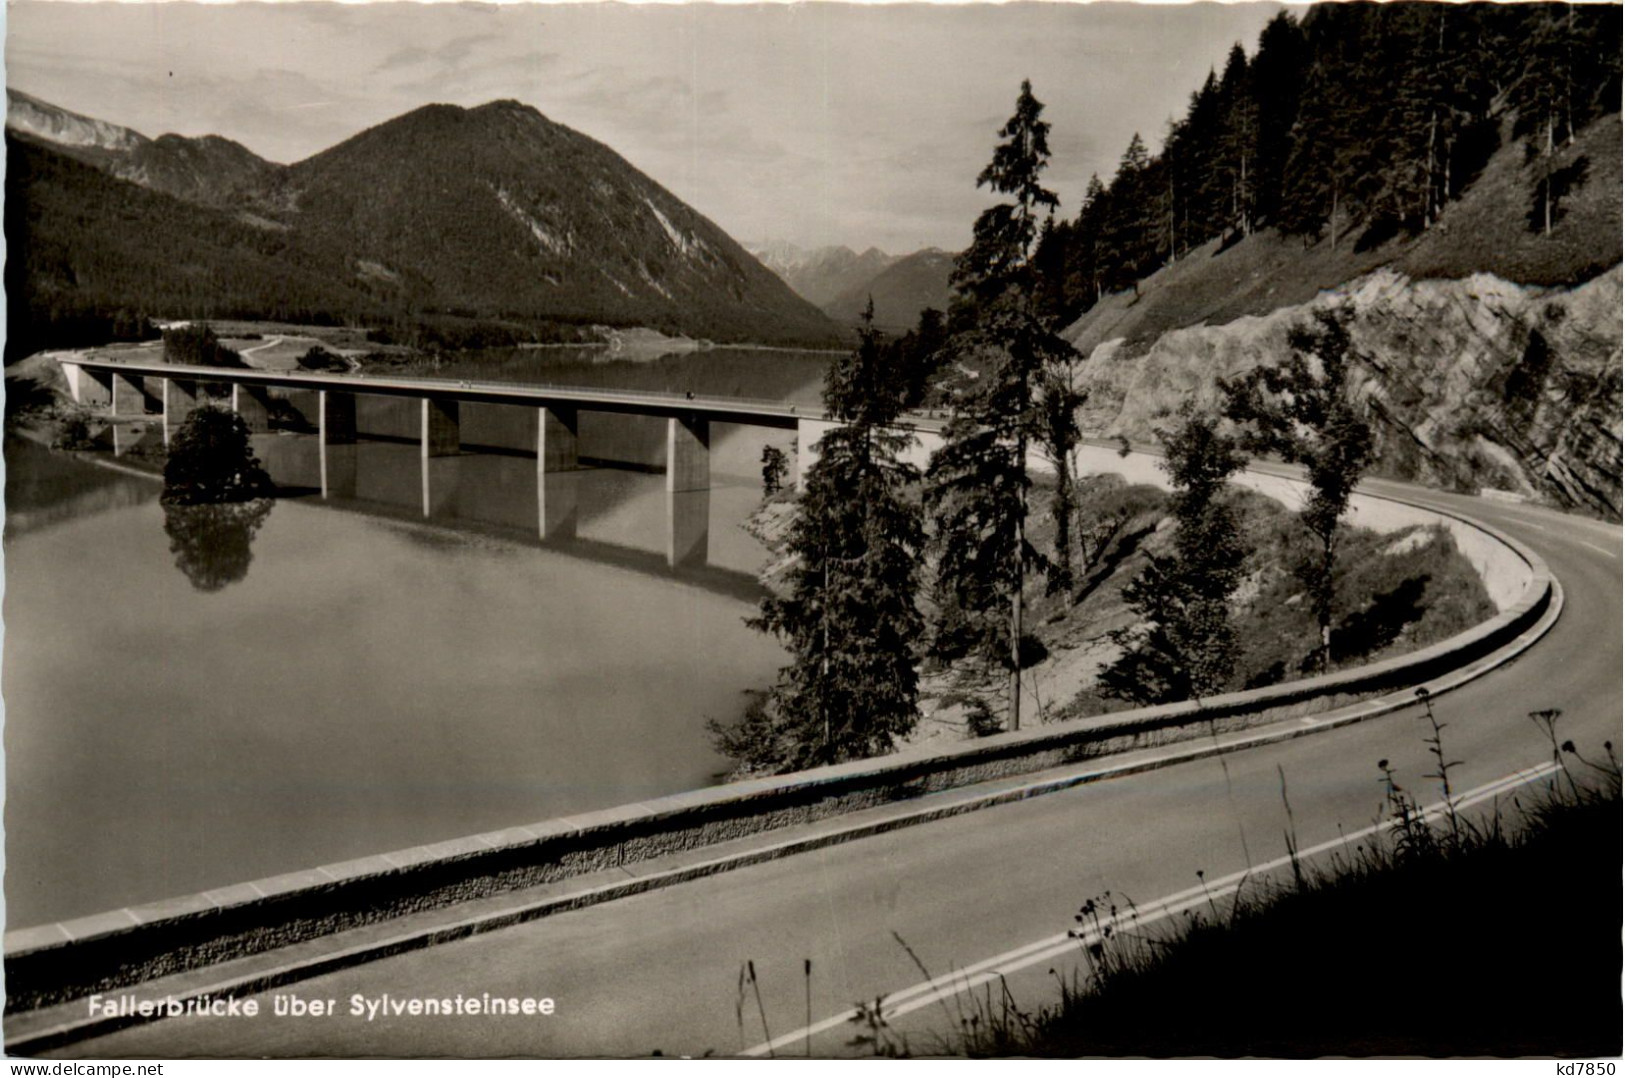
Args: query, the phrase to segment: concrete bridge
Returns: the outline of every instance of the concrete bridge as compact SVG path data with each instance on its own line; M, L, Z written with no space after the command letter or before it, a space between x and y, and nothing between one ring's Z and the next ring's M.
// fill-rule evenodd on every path
M166 441L204 397L217 397L244 418L251 431L268 430L272 390L309 390L318 393L317 424L324 445L346 444L356 440L356 394L410 398L419 402L419 440L424 458L454 455L461 449L461 407L470 403L535 407L535 453L541 472L568 471L578 466L578 417L584 411L655 417L666 420L665 472L667 489L676 493L710 488L710 424L721 422L797 431L799 447L810 449L832 423L818 408L782 402L725 397L697 397L663 393L462 381L432 378L297 371L279 372L78 356L59 360L75 402L108 409L114 417L162 415ZM796 478L799 483L806 461L797 459ZM919 432L926 435L934 424L925 419Z
M314 416L305 417L319 432L319 475L310 482L326 498L354 499L357 493L356 457L346 449L358 439L357 396L399 398L416 403L414 425L422 461L421 506L424 517L436 516L447 489L439 459L458 456L464 445L465 405L499 405L535 409L534 436L522 450L536 457L538 532L542 540L570 540L576 533L575 489L566 476L580 466L580 415L587 411L665 420L662 462L669 505L668 563L672 568L705 564L707 543L702 494L711 488L710 448L712 423L726 423L797 432L794 477L798 487L815 458L818 440L836 423L815 406L732 397L702 397L631 390L544 386L415 377L212 367L76 355L59 359L72 398L81 405L106 408L114 418L161 416L164 444L195 409L211 399L232 408L255 433L269 430L274 396L304 390L315 393ZM915 437L905 457L921 467L940 442L940 421L920 417L904 425Z
M354 396L358 394L412 398L421 402L421 441L423 456L455 455L460 445L460 405L474 403L527 406L537 408L536 448L540 467L551 472L575 468L577 420L582 411L664 418L667 422L667 489L677 491L709 488L710 424L720 422L796 431L804 460L798 461L797 482L811 461L805 454L834 423L817 406L735 397L697 397L646 391L463 381L434 378L192 366L157 362L76 356L59 360L76 403L108 408L113 416L163 415L166 439L197 405L206 387L216 387L254 431L268 428L270 390L313 390L320 394L321 434L330 445L355 440ZM903 424L927 451L936 448L942 420L913 416Z

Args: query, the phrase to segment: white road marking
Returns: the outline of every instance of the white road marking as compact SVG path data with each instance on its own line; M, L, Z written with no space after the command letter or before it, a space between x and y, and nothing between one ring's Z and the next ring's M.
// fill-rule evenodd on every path
M1584 539L1577 539L1576 541L1589 548L1616 560L1620 557L1617 552L1610 550Z
M884 1018L899 1017L1098 941L1100 931L1114 922L1109 916L1084 934L1063 933L1041 939L977 963L885 996L879 1003ZM1246 880L1291 865L1293 858L1290 854L1164 897L1117 918L1139 928L1234 894ZM1453 799L1453 808L1460 811L1557 772L1559 765L1548 761L1464 792ZM850 1023L859 1016L855 1008L754 1046L742 1054L748 1057L757 1057ZM1393 821L1378 823L1298 851L1299 860L1310 858L1395 826ZM1445 816L1450 806L1441 800L1425 809L1421 818L1430 821Z

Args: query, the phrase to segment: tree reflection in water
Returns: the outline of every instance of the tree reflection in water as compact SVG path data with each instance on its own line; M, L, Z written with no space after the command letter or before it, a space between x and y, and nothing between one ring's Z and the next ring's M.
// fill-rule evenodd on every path
M272 509L272 483L252 451L248 428L239 416L221 408L206 406L198 408L175 434L165 469L164 526L176 564L198 590L212 593L246 577L252 557L250 544Z
M166 503L164 507L164 527L176 565L199 591L214 592L245 577L252 559L251 544L255 534L267 518L274 503L269 498L250 501L193 505Z

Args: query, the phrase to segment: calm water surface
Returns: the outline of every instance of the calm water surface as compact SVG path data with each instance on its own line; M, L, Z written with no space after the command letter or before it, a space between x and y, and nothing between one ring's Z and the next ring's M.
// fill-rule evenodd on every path
M738 716L745 689L765 686L785 657L774 642L742 624L753 613L764 550L739 526L759 498L759 449L783 433L720 427L713 435L713 491L671 497L658 473L596 467L538 482L533 456L482 450L422 463L416 444L366 439L355 447L329 447L325 499L321 450L311 435L257 435L255 448L279 483L299 493L235 515L166 516L156 479L118 473L8 438L5 619L6 893L9 927L21 927L407 846L678 792L714 781L723 766L702 729L706 719ZM542 502L569 510L570 527L541 537ZM783 397L815 386L822 360L806 362ZM604 426L596 437L607 452L642 441ZM464 428L520 429L498 411ZM672 371L645 364L642 387ZM767 396L780 372L749 382ZM372 425L389 427L387 401Z

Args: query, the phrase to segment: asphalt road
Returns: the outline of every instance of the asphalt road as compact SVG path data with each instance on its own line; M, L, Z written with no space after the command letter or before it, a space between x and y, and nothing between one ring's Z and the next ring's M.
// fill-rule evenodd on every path
M1083 901L1108 891L1142 905L1214 880L1282 857L1290 828L1300 848L1335 840L1374 823L1383 799L1377 760L1389 758L1400 782L1427 802L1438 800L1418 707L1392 715L1258 749L1083 787L721 875L317 978L260 998L268 1013L276 995L336 1001L336 1016L172 1019L77 1044L61 1054L85 1057L278 1056L589 1056L734 1054L789 1035L778 1054L840 1055L854 1031L843 1021L807 1040L795 1031L849 1011L853 1006L1064 934ZM1621 529L1549 511L1378 483L1369 486L1474 516L1522 540L1545 557L1566 591L1567 609L1551 633L1513 663L1435 701L1450 756L1465 762L1451 776L1458 793L1551 760L1550 747L1527 713L1560 707L1559 736L1600 757L1604 740L1621 741ZM551 997L557 1009L551 1017L349 1017L349 997L437 998L460 995ZM958 1001L921 994L894 1026L918 1053L954 1026ZM1055 958L1042 953L1030 964L1006 961L1010 991L1028 1007L1053 999ZM747 961L754 965L755 986L740 980Z

